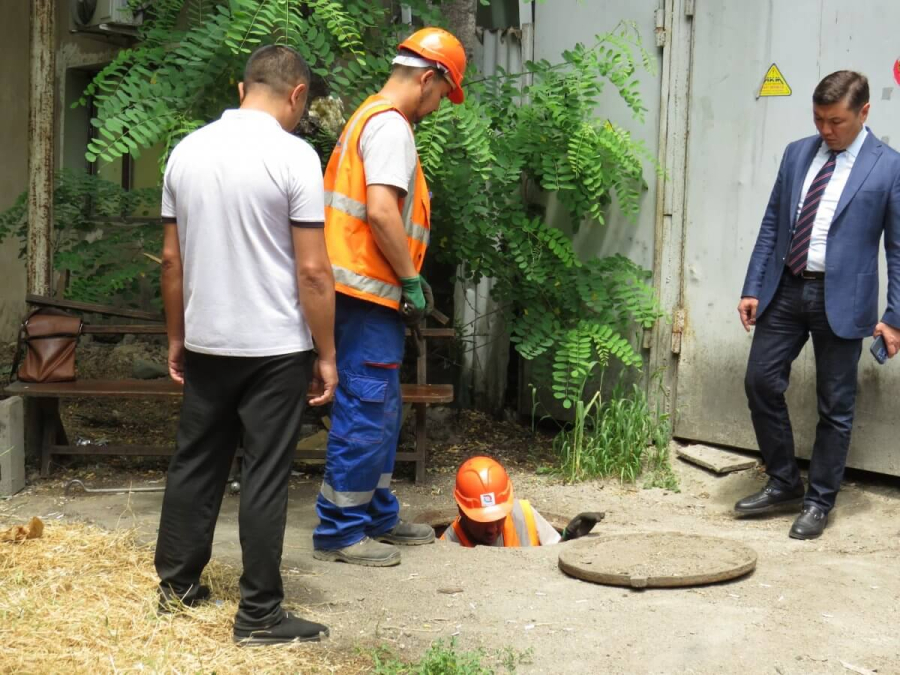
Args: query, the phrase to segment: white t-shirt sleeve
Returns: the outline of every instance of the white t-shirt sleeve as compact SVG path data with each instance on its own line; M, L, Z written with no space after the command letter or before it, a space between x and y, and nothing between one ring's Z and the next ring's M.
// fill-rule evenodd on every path
M540 544L543 546L556 544L561 540L561 536L545 518L535 509L533 509L535 523L538 533Z
M165 220L175 219L177 215L175 194L172 183L172 178L171 174L175 160L175 152L173 151L170 155L164 175L162 196L161 213L161 217Z
M413 178L417 162L417 152L411 128L405 118L394 110L374 115L366 124L360 138L360 150L363 161L367 185L388 185L399 188L405 195Z
M291 221L298 223L323 224L325 219L324 208L324 185L321 165L317 154L311 147L303 142L303 151L296 153L296 158L290 163L289 190L289 212Z

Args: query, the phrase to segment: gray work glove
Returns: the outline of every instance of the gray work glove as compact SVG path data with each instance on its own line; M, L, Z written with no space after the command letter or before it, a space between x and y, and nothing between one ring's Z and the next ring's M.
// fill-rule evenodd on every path
M589 533L597 523L605 517L605 513L601 512L583 512L574 517L563 530L562 537L562 541L570 541L584 536Z

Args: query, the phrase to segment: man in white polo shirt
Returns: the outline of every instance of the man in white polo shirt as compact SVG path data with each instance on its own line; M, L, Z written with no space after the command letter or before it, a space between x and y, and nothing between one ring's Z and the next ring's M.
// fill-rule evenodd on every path
M208 597L210 589L200 585L200 576L211 555L214 530L230 465L242 431L244 452L239 521L244 570L240 580L241 598L234 624L234 641L257 644L317 640L328 628L299 618L281 608L284 594L280 571L288 497L288 481L306 395L312 376L323 393L309 402L316 406L330 401L337 384L334 338L334 284L323 233L324 209L323 179L318 155L307 143L289 133L297 126L305 108L310 71L300 55L285 46L268 46L255 51L248 61L240 87L241 109L225 111L221 119L185 137L172 152L165 174L162 214L165 223L162 284L169 342L170 376L185 387L175 453L169 468L156 553L161 612L181 603L189 606Z

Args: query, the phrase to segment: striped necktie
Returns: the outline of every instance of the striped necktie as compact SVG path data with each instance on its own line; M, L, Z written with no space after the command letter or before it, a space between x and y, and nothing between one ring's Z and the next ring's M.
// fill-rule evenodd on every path
M837 156L841 151L831 151L826 162L819 171L810 185L804 200L802 209L797 220L788 258L788 266L794 275L799 275L806 269L812 233L818 207L825 190L835 170Z

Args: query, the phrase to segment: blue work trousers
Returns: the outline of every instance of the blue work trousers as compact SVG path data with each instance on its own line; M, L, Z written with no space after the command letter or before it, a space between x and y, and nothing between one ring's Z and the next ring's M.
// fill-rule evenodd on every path
M399 505L390 488L400 429L402 403L399 378L406 334L398 311L337 293L335 331L339 385L335 395L328 444L324 480L316 503L320 522L313 534L315 548L329 550L341 548L357 543L367 536L377 536L392 529L399 520Z

